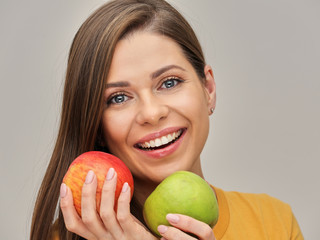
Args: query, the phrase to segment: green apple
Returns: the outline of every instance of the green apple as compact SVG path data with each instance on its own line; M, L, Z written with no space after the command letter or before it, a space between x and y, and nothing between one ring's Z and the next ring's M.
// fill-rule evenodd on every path
M179 171L172 174L162 181L150 195L145 202L143 209L144 220L151 231L158 236L161 236L157 229L158 225L170 225L165 216L169 213L175 213L187 215L208 224L212 227L216 224L219 214L217 200L214 192L210 185L203 179L199 176L191 172L185 171Z

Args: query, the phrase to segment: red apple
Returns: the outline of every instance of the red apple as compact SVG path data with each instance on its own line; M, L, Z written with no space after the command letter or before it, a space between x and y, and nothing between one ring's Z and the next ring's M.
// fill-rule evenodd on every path
M96 151L91 151L82 154L75 159L70 166L66 174L63 179L63 182L71 189L75 208L79 215L81 216L81 204L82 188L85 181L86 176L89 170L93 170L97 178L96 202L96 206L98 213L100 208L101 194L102 188L109 168L114 168L117 174L117 184L115 194L115 209L116 211L117 201L122 189L123 184L126 182L128 183L131 189L131 198L133 193L134 187L132 174L126 165L118 158L113 155L107 153Z

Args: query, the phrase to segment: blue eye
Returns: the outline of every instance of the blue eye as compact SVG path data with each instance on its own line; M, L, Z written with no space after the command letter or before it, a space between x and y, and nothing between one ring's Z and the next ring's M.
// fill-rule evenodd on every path
M181 80L174 78L166 80L162 83L161 88L169 89L174 87L181 82Z
M111 96L111 97L108 101L107 103L110 104L119 104L123 103L128 100L128 96L124 95L126 94L121 93L119 94L115 94L117 95Z

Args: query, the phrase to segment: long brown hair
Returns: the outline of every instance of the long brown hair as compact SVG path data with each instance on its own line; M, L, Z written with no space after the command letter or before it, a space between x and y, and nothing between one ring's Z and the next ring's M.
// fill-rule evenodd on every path
M185 55L196 71L200 79L204 79L204 70L205 62L201 47L196 36L188 23L177 10L163 0L115 0L105 4L93 13L82 25L75 36L70 50L65 82L60 125L55 147L36 200L31 227L30 239L47 239L50 233L53 222L56 221L61 239L80 239L77 235L67 231L65 227L62 214L58 207L59 191L63 177L72 161L79 155L84 152L96 149L103 140L101 133L101 120L104 106L103 99L103 93L105 89L105 85L116 44L130 33L137 30L143 30L167 36L179 44Z

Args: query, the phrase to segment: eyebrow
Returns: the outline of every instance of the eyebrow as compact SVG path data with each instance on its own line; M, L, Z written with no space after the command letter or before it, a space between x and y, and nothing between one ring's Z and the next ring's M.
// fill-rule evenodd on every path
M120 87L126 87L130 86L129 82L123 81L119 81L121 82L108 83L106 84L106 88L110 88L115 87L113 88Z
M162 74L172 69L179 69L183 71L187 71L185 69L179 66L175 65L167 65L157 70L150 75L151 79L154 79L158 77ZM115 87L113 88L120 87L126 87L130 86L130 83L126 81L118 81L120 82L108 83L106 84L106 88L110 88Z
M152 79L159 77L159 76L167 71L168 71L175 68L178 69L183 70L181 71L186 71L185 69L179 66L175 65L168 65L166 66L165 66L157 70L150 75L151 76L151 80Z

